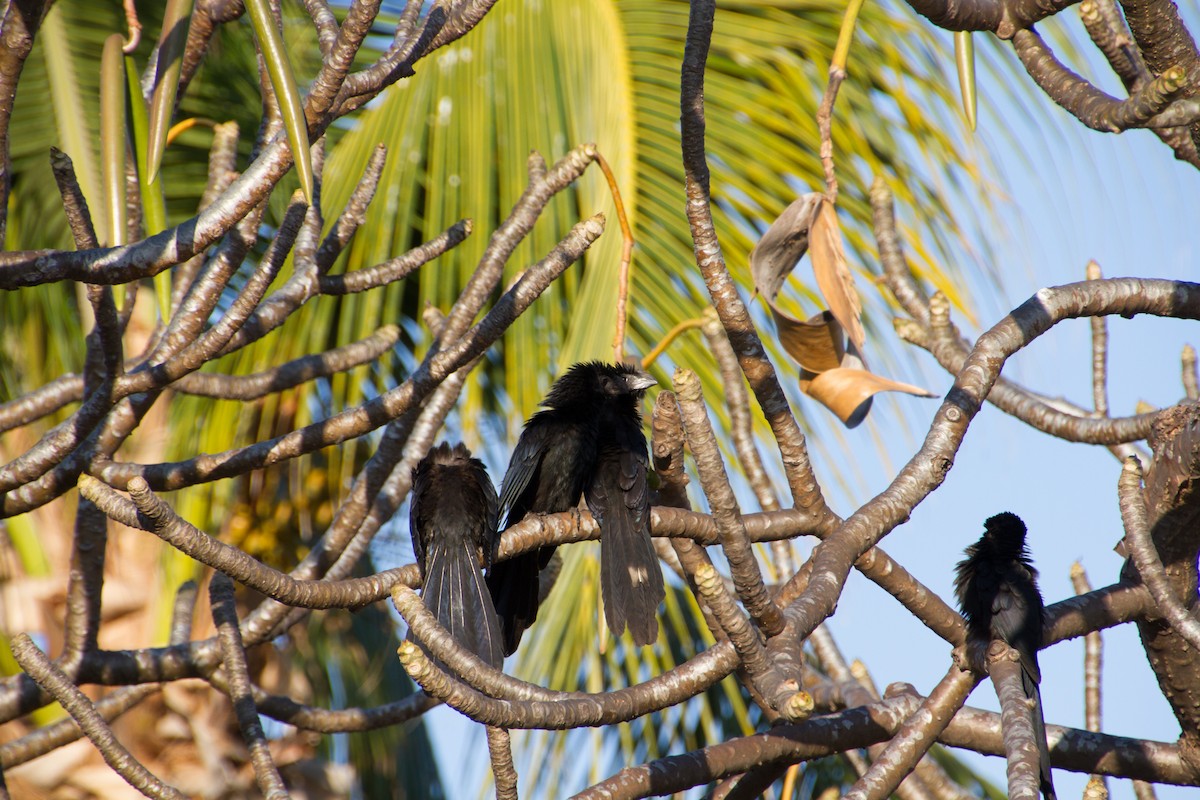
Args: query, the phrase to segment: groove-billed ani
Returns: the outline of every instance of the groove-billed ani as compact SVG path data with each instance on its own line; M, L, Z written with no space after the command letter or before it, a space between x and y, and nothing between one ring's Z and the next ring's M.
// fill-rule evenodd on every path
M637 644L647 644L657 636L655 613L663 595L662 577L649 536L646 479L646 446L638 406L646 388L655 381L634 367L588 362L574 365L555 382L542 404L546 408L527 420L502 482L500 503L505 529L519 522L529 513L557 513L575 508L584 492L602 530L602 583L607 620L617 636L623 631L627 620ZM550 560L555 547L549 546L492 565L486 579L500 617L505 655L514 652L525 629L535 621L538 604L538 573Z
M485 467L464 445L443 443L433 449L414 469L410 510L410 529L414 551L423 581L422 597L427 607L460 644L494 667L499 667L503 660L500 624L480 569L481 556L485 565L490 564L497 537L498 497Z
M1043 642L1043 601L1037 585L1038 572L1033 566L1025 543L1026 526L1017 515L1004 512L985 520L985 532L980 540L966 549L967 558L957 565L955 589L967 626L967 643L990 644L994 639L1002 640L1018 652L1025 695L1030 701L1035 738L1039 746L1041 790L1046 800L1055 800L1039 687L1041 677L1036 654Z

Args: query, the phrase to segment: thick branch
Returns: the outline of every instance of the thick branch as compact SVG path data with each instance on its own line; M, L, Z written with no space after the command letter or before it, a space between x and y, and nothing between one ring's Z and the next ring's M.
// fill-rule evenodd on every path
M716 310L749 384L776 438L795 507L814 513L832 527L837 520L827 506L811 466L804 437L789 406L777 376L723 259L712 218L710 203L710 176L705 153L704 74L712 32L715 0L698 0L692 3L681 78L682 152L686 178L687 212L693 240L695 256Z
M1185 73L1181 67L1172 67L1134 91L1128 99L1122 101L1103 92L1063 65L1034 30L1018 30L1012 39L1014 49L1030 76L1051 99L1090 128L1098 131L1116 133L1132 128L1144 127L1158 114L1164 111L1185 86Z

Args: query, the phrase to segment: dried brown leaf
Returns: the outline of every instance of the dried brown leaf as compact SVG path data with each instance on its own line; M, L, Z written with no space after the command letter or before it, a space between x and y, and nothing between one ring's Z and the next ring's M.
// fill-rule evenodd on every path
M861 305L853 277L846 260L837 215L832 203L823 202L809 232L809 243L814 274L820 291L829 305L834 316L845 330L855 347L860 350L865 346L865 332L861 323Z
M922 397L934 396L922 388L879 377L868 370L861 354L866 337L861 322L861 306L852 274L846 262L836 210L820 193L809 193L792 202L769 228L749 256L754 285L767 303L776 322L779 344L801 367L799 385L802 391L830 409L850 428L859 424L870 410L872 396L881 391L899 391ZM831 307L803 322L780 310L774 302L787 277L810 247L816 284Z
M782 285L809 247L810 229L820 210L823 199L822 193L809 193L792 202L771 225L750 254L750 266L756 290L763 295L772 307Z
M897 391L921 397L934 397L932 393L919 387L891 380L862 369L840 367L817 374L802 370L800 377L800 387L803 392L820 402L836 414L848 428L854 428L864 419L870 408L873 395L883 391Z
M799 363L802 368L817 374L841 366L845 353L845 333L829 311L822 312L805 321L799 321L772 307L780 343L788 354Z

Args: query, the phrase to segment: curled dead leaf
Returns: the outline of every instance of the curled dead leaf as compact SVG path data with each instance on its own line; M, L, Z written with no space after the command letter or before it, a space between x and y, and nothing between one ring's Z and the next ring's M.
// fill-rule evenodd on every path
M851 342L861 351L865 344L865 332L861 323L862 308L852 273L846 261L837 214L831 203L823 202L809 232L812 265L819 290L829 305L834 316L845 330Z
M763 295L772 307L784 281L807 251L809 246L810 229L821 208L824 196L820 193L809 193L792 202L769 227L750 254L750 265L756 291Z
M866 335L861 323L861 305L853 277L846 260L836 212L820 193L809 193L792 202L773 223L750 254L750 265L757 293L761 294L772 312L781 346L800 366L800 389L830 409L850 428L859 425L870 409L872 397L880 391L899 391L922 397L934 396L923 388L886 379L869 371L861 354ZM779 309L775 301L786 278L810 247L816 284L831 308L802 321Z
M847 427L853 428L860 424L870 410L873 396L881 391L898 391L922 397L935 396L926 390L916 386L891 380L862 369L838 367L818 374L805 370L800 372L800 387L803 392L820 402L836 414Z
M805 321L796 320L772 308L780 343L788 354L800 364L801 368L818 374L842 366L842 360L845 354L845 333L830 311L822 312Z

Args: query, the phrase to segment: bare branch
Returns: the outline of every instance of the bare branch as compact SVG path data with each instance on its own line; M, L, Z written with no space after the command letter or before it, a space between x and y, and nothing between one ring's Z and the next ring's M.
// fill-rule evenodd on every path
M527 270L521 279L469 333L429 359L401 385L361 405L274 439L213 455L202 455L184 462L150 465L109 462L98 466L94 473L109 485L123 486L136 476L142 476L153 489L168 490L234 476L315 451L367 433L398 417L421 401L445 377L482 352L569 266L577 260L603 230L602 214L576 225L568 236L542 261Z
M1022 669L1017 652L1002 641L994 641L989 649L988 658L989 673L996 690L1001 708L1001 722L1007 759L1008 791L1009 797L1021 800L1038 800L1040 783L1039 746L1036 735L1036 720L1030 716L1040 712L1031 705L1023 685Z
M957 712L965 703L968 696L980 679L952 664L950 669L928 697L924 699L915 713L905 720L881 754L876 756L870 770L855 783L843 797L847 800L884 800L892 795L925 755Z
M725 264L712 220L710 201L710 177L705 153L704 74L712 32L715 0L699 0L692 3L682 70L681 99L682 150L686 177L687 211L696 258L715 307L748 381L777 441L795 507L829 519L830 528L836 523L826 504L811 466L804 437L792 413L777 376Z
M272 758L250 689L250 680L246 659L246 651L239 631L233 584L225 575L218 573L213 575L210 585L210 599L213 618L222 655L223 667L229 684L229 693L243 738L247 744L258 784L267 800L280 800L289 796Z
M1200 623L1173 592L1151 535L1146 502L1142 494L1142 472L1140 462L1131 458L1125 461L1118 485L1119 503L1125 530L1125 545L1142 581L1152 596L1158 612L1165 617L1175 631L1193 648L1200 651Z
M1116 133L1132 128L1146 126L1155 116L1164 111L1185 86L1186 79L1183 67L1175 66L1165 71L1135 91L1127 100L1121 101L1106 94L1063 65L1034 30L1018 30L1012 39L1014 49L1030 76L1049 97L1088 127L1098 131Z
M695 459L697 469L721 536L722 548L730 564L730 570L740 598L757 626L769 637L783 631L783 618L766 590L756 558L742 523L737 501L730 486L703 400L699 380L691 370L676 370L674 384L690 449Z
M506 729L487 726L486 732L497 800L517 800L517 774L514 767L509 733Z
M1197 356L1195 348L1190 345L1185 345L1182 352L1181 363L1182 380L1186 396L1190 400L1200 400L1200 378L1197 373Z
M25 672L62 705L92 741L110 767L131 785L149 797L165 800L185 800L185 796L177 790L163 783L146 769L116 738L91 701L74 685L73 681L52 663L27 635L22 633L15 636L11 641L12 654Z

